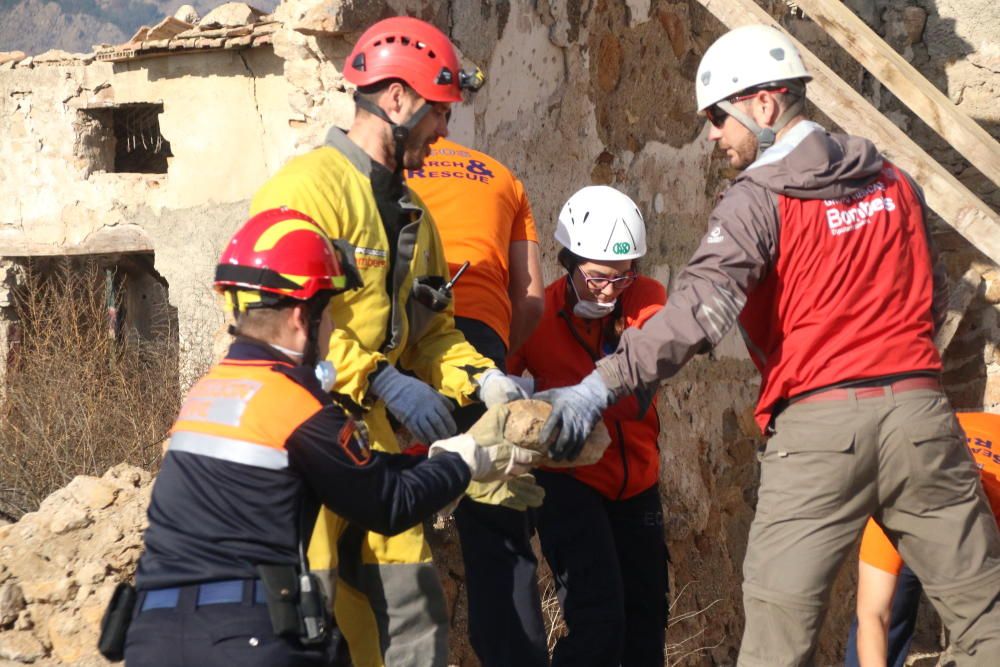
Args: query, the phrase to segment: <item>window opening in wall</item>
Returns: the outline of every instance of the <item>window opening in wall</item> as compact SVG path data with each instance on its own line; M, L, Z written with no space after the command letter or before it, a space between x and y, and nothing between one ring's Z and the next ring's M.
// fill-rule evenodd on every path
M164 110L163 103L128 103L110 107L81 110L77 125L77 155L85 160L89 167L88 172L101 171L120 173L167 173L167 158L172 157L170 143L162 135L159 124L159 116Z
M159 116L163 111L163 103L157 104L128 104L112 108L116 146L114 172L149 173L167 173L167 158L172 156L169 142L164 139L160 131Z

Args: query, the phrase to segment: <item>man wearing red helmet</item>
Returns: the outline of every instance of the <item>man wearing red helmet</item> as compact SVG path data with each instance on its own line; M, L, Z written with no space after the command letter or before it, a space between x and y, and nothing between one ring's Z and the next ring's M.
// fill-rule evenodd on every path
M430 143L447 134L446 118L452 104L483 83L481 72L462 72L449 38L428 23L400 16L376 23L360 37L344 65L344 77L357 87L355 119L347 132L332 128L323 147L291 160L254 196L252 211L286 205L309 214L329 237L349 245L363 282L361 289L333 297L330 307L341 328L331 334L327 359L337 368L336 400L365 417L375 449L399 452L389 415L406 427L416 440L427 443L453 435L457 429L450 410L478 401L491 405L523 396L523 391L456 331L450 299L448 267L437 230L424 208L410 197L402 177L403 168L418 169L429 152ZM446 664L448 619L444 595L420 526L391 538L348 527L341 516L322 512L308 554L315 570L327 572L327 582L335 585L335 613L356 667L380 667L384 664L433 666ZM532 479L476 487L477 496L485 502L523 507L541 502Z
M214 665L326 665L328 610L316 579L309 576L304 551L321 504L360 526L392 535L428 517L461 495L471 479L494 480L527 470L538 454L506 444L480 448L468 434L433 443L427 460L370 451L363 423L353 421L331 400L332 368L314 363L325 354L333 324L326 302L354 286L326 236L307 215L283 208L265 211L249 220L234 236L218 264L215 283L233 314L235 340L226 357L192 388L175 423L151 499L145 545L136 576L137 597L126 591L116 596L102 634L101 649L110 657L120 659L123 646L129 666L172 667Z

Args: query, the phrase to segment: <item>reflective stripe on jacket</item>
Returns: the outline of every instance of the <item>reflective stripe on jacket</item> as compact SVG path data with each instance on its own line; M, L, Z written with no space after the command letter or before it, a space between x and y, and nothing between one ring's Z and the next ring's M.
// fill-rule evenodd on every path
M164 461L155 483L148 511L149 526L144 536L145 551L140 559L136 579L138 588L148 589L219 580L254 578L258 563L297 565L299 538L308 542L321 502L358 526L391 534L410 528L451 502L463 492L470 479L469 468L458 455L448 454L429 460L406 456L392 456L369 450L363 429L357 428L321 389L312 369L294 365L270 346L242 339L233 344L226 359L208 372L190 391L173 428Z

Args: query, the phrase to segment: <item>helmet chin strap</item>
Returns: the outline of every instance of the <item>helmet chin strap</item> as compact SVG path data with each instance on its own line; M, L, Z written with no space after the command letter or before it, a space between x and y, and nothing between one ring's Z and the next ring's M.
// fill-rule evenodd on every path
M354 98L356 106L378 117L391 126L395 146L394 148L395 172L401 172L404 167L403 160L409 135L412 129L430 112L432 105L425 100L423 105L407 119L404 123L398 124L390 119L386 111L355 91Z
M804 99L800 97L790 104L771 127L762 127L748 114L741 110L733 103L728 100L721 101L716 104L743 125L754 134L758 141L757 158L775 143L777 134L796 116L800 114L804 107Z
M330 302L330 293L323 296L315 296L307 302L307 341L303 351L302 364L309 367L314 367L319 360L319 351L318 347L320 326L324 312Z

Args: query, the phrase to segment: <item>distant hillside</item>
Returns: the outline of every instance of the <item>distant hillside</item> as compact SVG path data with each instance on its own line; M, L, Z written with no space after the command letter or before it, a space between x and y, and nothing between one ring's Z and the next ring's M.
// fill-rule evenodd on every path
M0 51L23 51L29 54L36 54L55 48L71 52L89 52L94 44L125 42L141 25L153 25L169 15L173 15L181 5L190 4L203 16L214 7L223 4L223 0L67 0L57 2L49 2L45 0L0 0ZM247 3L261 10L270 11L278 4L277 0Z

